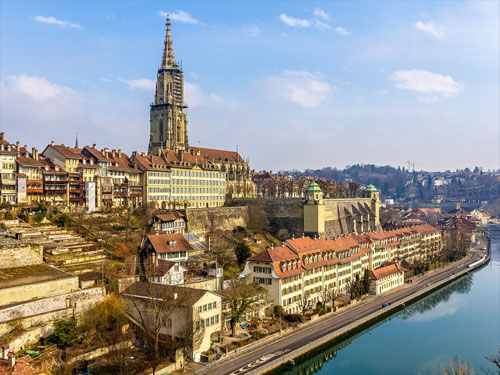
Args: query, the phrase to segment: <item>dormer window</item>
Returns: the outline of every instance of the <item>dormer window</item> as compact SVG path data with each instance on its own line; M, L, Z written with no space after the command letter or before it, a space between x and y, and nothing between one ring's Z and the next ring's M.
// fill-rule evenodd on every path
M291 264L289 261L288 266L288 271L291 271Z
M301 266L301 262L300 258L297 262L297 268L300 268Z
M281 268L282 268L282 272L286 272L286 264L283 264Z

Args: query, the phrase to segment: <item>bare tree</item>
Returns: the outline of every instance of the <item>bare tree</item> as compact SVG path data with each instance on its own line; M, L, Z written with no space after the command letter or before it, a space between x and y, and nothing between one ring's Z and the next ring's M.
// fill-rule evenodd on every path
M191 357L193 352L199 347L203 340L205 330L204 326L203 321L200 317L198 311L195 309L189 308L185 308L185 313L188 318L185 323L180 330L178 338L183 355L184 361L185 363L185 358ZM185 366L183 366L183 371L185 371Z
M305 313L312 308L313 304L313 303L312 299L310 299L308 294L306 293L304 293L298 298L297 303L299 308L301 312L302 316L305 316Z
M326 288L326 287L321 290L320 295L321 300L325 308L327 304L330 303L332 308L332 311L336 311L336 309L335 302L338 297L338 295L334 288Z
M453 358L449 360L448 365L449 366L441 365L440 374L443 375L474 375L477 373L464 361L460 361L457 356Z
M235 334L235 330L236 326L240 321L245 314L249 305L250 301L248 297L248 288L247 284L241 281L233 280L232 279L229 299L230 305L230 318L231 334L234 338Z
M496 355L489 357L485 357L486 359L487 360L492 363L496 366L496 373L500 375L500 350L499 350L497 355ZM493 374L494 372L490 370L482 370L488 374Z
M129 287L124 294L127 299L132 317L136 320L141 331L144 341L145 351L148 355L148 362L151 364L154 374L159 364L164 361L167 355L164 349L165 341L161 340L161 335L171 323L171 317L174 311L185 303L188 297L186 288L186 292L181 288L174 288L169 286L152 283L153 277L148 266L143 269L143 282L138 282Z

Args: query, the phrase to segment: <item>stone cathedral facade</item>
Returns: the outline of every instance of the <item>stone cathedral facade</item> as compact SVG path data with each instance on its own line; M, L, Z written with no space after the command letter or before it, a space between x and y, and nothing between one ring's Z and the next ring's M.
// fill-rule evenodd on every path
M162 60L157 76L155 97L150 109L150 137L148 151L150 155L166 154L168 150L189 152L197 161L197 157L210 163L219 170L225 173L226 179L226 198L256 198L256 187L252 180L252 172L248 160L243 159L237 151L222 150L199 147L190 147L188 141L188 124L186 110L187 106L184 101L184 76L179 63L175 61L171 32L171 23L167 16L166 25L166 34Z
M149 154L155 154L157 149L182 150L186 151L188 147L187 116L185 109L188 107L184 104L184 78L183 73L179 65L175 60L172 43L170 27L170 21L167 17L167 27L162 60L157 75L155 98L150 110L150 138L148 150Z

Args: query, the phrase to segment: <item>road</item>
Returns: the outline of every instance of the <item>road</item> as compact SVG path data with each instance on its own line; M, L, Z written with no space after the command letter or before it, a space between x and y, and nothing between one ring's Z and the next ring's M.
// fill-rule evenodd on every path
M480 255L476 253L471 258L464 262L432 273L419 280L418 284L410 284L400 290L395 291L387 295L382 295L346 311L307 325L291 332L279 339L247 353L243 353L209 368L200 369L195 373L206 375L242 375L255 370L271 360L281 355L297 349L358 320L382 308L382 303L394 303L415 293L426 286L448 278L470 264L480 259Z

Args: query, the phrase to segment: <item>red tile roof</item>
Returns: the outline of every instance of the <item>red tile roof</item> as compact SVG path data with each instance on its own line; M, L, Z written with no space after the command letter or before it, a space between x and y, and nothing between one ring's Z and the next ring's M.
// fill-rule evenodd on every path
M176 233L172 234L164 234L148 235L147 237L150 242L157 253L161 253L183 251L189 251L193 250L193 248L181 233Z
M222 150L206 148L196 147L189 147L189 151L199 152L200 155L214 162L223 162L240 163L244 163L243 159L238 152L234 151Z
M394 274L408 271L408 270L397 263L395 262L385 262L382 266L369 272L372 279L374 279L378 280L383 278Z

